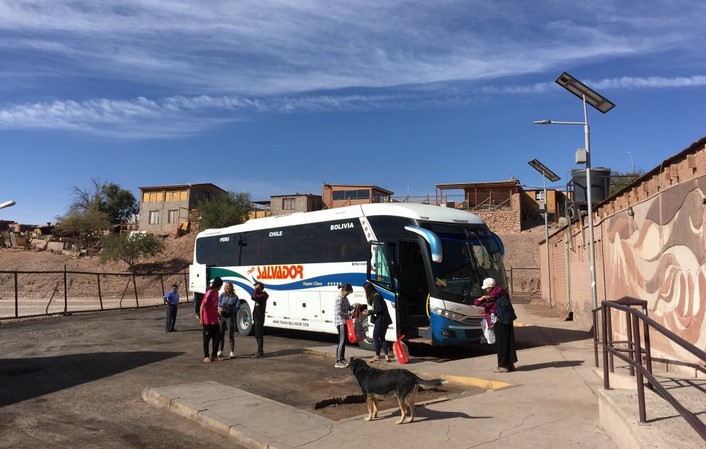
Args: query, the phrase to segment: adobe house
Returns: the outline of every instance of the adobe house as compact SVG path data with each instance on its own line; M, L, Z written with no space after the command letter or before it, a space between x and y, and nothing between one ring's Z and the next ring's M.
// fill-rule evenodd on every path
M252 209L248 213L247 220L267 217L272 215L271 206L271 200L265 200L261 201L252 201Z
M192 215L201 200L209 199L226 191L210 183L202 184L184 184L176 185L139 187L141 194L138 229L156 234L169 234L187 230L195 219Z
M525 189L522 193L522 209L523 213L522 218L523 222L543 222L544 218L544 189ZM546 190L547 198L546 205L549 222L558 222L560 217L565 216L568 211L564 211L567 203L567 197L566 193L559 190L547 188Z
M375 203L384 203L392 201L393 192L374 185L341 185L323 184L322 191L322 197L324 208L328 209L353 205Z
M306 194L297 193L292 195L271 195L270 206L271 215L280 215L298 212L308 212L323 209L322 195Z
M469 211L481 217L495 233L507 233L520 232L522 228L522 187L519 180L512 179L507 181L472 183L453 183L436 185L436 200L437 204ZM461 190L462 194L448 194L449 190Z

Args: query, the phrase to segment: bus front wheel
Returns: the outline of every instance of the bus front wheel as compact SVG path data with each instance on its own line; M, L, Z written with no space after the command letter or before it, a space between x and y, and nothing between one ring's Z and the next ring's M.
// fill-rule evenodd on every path
M254 328L253 330L252 314L249 306L246 302L242 302L236 316L236 324L239 334L243 336L249 336L253 334Z

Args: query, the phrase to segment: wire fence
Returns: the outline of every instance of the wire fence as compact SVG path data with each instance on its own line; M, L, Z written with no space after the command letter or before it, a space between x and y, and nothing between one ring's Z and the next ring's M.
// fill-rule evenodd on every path
M15 318L117 309L129 309L163 304L163 295L175 283L179 288L181 302L188 302L188 272L166 273L115 273L72 271L64 269L63 271L0 271L0 318Z
M529 304L535 299L541 298L541 269L534 267L509 267L506 271L508 289L513 302L519 304Z
M162 305L163 295L175 283L179 288L181 302L188 302L188 272L184 271L173 273L116 273L73 271L65 269L61 271L0 271L0 319L17 318L107 310L126 309ZM540 268L511 267L508 271L508 286L514 301L529 301L540 293Z

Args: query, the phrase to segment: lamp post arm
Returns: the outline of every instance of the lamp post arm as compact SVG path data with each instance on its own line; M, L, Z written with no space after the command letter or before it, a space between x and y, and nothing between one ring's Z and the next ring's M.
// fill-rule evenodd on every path
M538 120L533 122L534 124L541 125L576 125L585 126L587 123L587 121L582 122L570 121L565 121L543 120Z

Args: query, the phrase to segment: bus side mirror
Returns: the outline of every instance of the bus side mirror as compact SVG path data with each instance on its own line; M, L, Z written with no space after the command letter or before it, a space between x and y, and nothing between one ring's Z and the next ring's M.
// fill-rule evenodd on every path
M442 246L440 238L436 234L431 231L427 229L416 226L405 226L404 230L405 229L409 231L417 234L424 238L430 246L431 252L432 261L437 263L441 263L443 258L442 253Z

